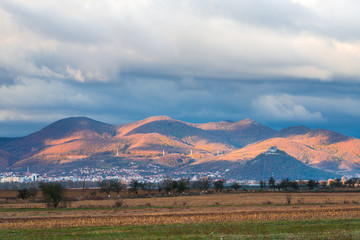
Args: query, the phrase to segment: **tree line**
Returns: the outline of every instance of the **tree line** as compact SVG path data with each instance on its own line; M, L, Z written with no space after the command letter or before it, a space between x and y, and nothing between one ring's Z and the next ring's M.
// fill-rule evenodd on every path
M221 192L224 188L225 180L223 179L218 180L214 181L207 177L203 177L195 181L191 181L187 178L176 179L168 178L163 179L161 182L156 183L146 182L142 182L134 178L128 185L120 181L116 180L104 180L99 183L100 192L104 192L110 197L111 192L115 192L119 197L121 191L126 189L135 194L138 194L139 189L146 191L151 191L156 190L160 193L170 194L173 193L182 193L190 189L202 191L206 191L213 187L216 192ZM233 183L231 186L236 190L241 187L240 183Z
M260 189L267 189L265 188L276 190L276 189L281 190L289 191L304 190L312 190L322 188L320 189L337 188L354 188L356 184L356 186L360 186L360 178L353 178L347 179L343 181L339 178L331 179L327 181L318 181L310 179L311 180L306 180L290 181L289 178L281 180L280 182L276 182L276 180L271 176L268 181L268 182L264 181L260 181Z
M157 183L143 182L136 179L133 179L130 183L126 184L120 180L106 180L100 181L96 184L100 191L106 193L109 198L111 197L111 193L116 193L119 199L121 192L127 190L137 196L139 190L151 192L155 190L166 195L179 193L180 194L189 190L193 190L201 192L206 192L210 189L212 189L216 192L220 192L225 189L237 191L243 187L239 182L233 182L225 187L226 179L220 179L213 181L208 177L202 177L195 181L191 181L187 178L176 179L166 178ZM291 181L287 178L277 182L274 177L270 177L268 181L261 180L258 188L263 189L285 191L312 190L320 188L352 188L356 186L360 186L360 178L352 178L342 181L337 178L332 180L326 181L307 180ZM29 188L25 188L18 190L18 197L22 199L33 198L34 200L40 188L44 199L48 205L56 208L65 198L64 193L66 188L66 184L58 182L40 182L38 188L32 184ZM83 190L85 189L85 180L82 184Z

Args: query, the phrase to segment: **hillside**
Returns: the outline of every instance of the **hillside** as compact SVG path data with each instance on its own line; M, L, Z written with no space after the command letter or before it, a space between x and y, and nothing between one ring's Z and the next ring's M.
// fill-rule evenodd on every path
M3 169L16 162L17 158L17 157L5 151L0 149L0 169Z
M128 149L151 149L159 151L165 150L165 151L189 153L192 149L195 152L205 151L210 153L214 153L218 150L222 151L229 151L235 148L220 136L196 127L191 124L163 116L153 117L131 124L120 127L118 131L120 136L127 139L131 139L131 145Z
M221 136L228 141L228 143L237 147L240 148L257 141L267 139L276 136L277 131L266 126L260 124L250 119L246 119L238 122L223 121L216 123L196 124L195 126L202 129L212 133L213 135Z
M324 171L314 168L310 167L291 156L280 150L274 151L266 151L260 154L253 159L248 161L244 164L242 168L235 169L231 169L229 174L234 177L238 176L243 179L265 180L265 181L272 177L276 179L284 179L288 178L293 180L310 179L318 180L331 178L338 177L336 174Z
M4 137L0 137L0 147L1 147L6 144L10 143L10 142L15 140L18 138L12 138Z
M248 162L265 152L270 147L275 146L285 153L309 167L314 167L335 172L340 171L347 171L358 172L360 168L360 140L327 130L315 129L310 129L304 126L286 128L279 131L275 130L249 119L236 122L226 121L197 124L188 123L165 116L155 116L139 121L121 125L111 125L83 117L68 118L57 121L34 133L24 137L16 138L0 138L0 166L12 169L24 169L27 165L31 165L33 169L51 169L57 166L101 166L105 161L110 166L116 166L119 162L134 161L151 162L172 168L211 170L241 169L245 167L249 167Z
M33 164L37 158L42 164L44 164L55 162L60 162L64 155L74 155L77 157L85 153L101 140L110 138L114 136L116 132L116 130L114 126L96 121L88 118L81 117L79 118L69 118L58 121L44 128L39 131L24 137L16 139L2 146L2 149L15 156L20 160L13 165L15 166L28 164L29 159ZM96 151L92 151L94 154Z
M304 163L310 165L325 169L336 171L339 170L351 170L359 168L360 158L360 140L355 138L346 136L327 130L314 130L304 127L295 127L281 130L278 135L279 137L272 138L254 143L240 149L218 157L217 160L240 161L238 160L244 161L252 159L272 146L276 146L281 150Z

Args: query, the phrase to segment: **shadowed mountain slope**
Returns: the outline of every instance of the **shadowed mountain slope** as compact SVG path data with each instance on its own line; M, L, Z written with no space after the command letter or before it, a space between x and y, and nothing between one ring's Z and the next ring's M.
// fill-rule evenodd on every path
M359 168L360 158L360 140L355 138L346 136L327 130L313 130L302 127L300 128L296 127L286 129L279 132L280 137L272 138L254 143L238 150L233 151L225 155L221 155L216 159L221 160L237 161L241 160L245 161L253 158L270 147L275 146L295 158L306 164L312 165L331 170L349 170Z
M306 179L316 179L314 180L327 179L337 177L336 174L324 171L310 167L294 158L282 151L278 150L274 152L268 152L262 153L257 156L253 159L246 162L242 168L236 169L232 169L230 173L233 176L239 176L243 179L266 180L265 181L272 177L276 179L285 179L287 178L295 180Z
M204 150L210 152L216 152L217 150L224 151L228 151L235 148L229 144L226 139L222 138L222 137L205 130L195 127L191 124L187 123L164 116L159 116L157 117L153 117L134 123L121 126L118 130L119 135L131 140L132 143L138 148L148 148L148 146L156 145L161 147L161 141L163 144L162 150L170 150L170 146L182 148L187 154L192 149ZM130 149L135 147L131 145L129 149Z
M19 138L14 138L0 137L0 147L1 147L11 142L12 141L13 141Z
M0 149L0 169L2 169L9 166L10 165L11 165L17 161L18 160L17 157L12 154L9 153L5 151Z
M218 123L214 122L202 124L196 124L195 126L204 130L211 132L212 134L221 136L225 139L231 144L239 148L240 148L257 141L267 139L276 136L277 131L266 126L260 124L250 119L246 119L241 121L235 122L223 121Z

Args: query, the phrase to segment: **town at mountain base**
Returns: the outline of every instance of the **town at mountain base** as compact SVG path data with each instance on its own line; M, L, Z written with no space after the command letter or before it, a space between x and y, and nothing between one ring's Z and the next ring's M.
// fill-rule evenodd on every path
M223 171L227 177L237 176L238 179L250 179L265 180L272 176L279 178L304 179L325 179L332 178L347 174L355 176L360 173L360 139L343 135L329 130L319 129L312 129L302 126L288 128L278 131L248 119L237 122L226 121L197 124L188 123L163 116L156 116L139 121L121 125L111 125L83 117L77 117L62 119L28 136L15 138L0 138L0 169L23 171L29 166L34 170L41 172L51 172L62 171L86 166L95 168L127 166L131 163L140 166L144 164L152 164L164 168L170 175L172 171Z

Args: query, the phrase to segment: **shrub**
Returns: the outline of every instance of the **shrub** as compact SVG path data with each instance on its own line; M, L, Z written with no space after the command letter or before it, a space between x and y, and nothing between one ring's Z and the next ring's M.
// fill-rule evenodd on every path
M56 182L54 183L41 183L40 186L39 186L43 194L44 198L44 200L49 204L47 205L51 205L55 208L57 208L61 201L62 202L64 199L64 188L60 183Z
M236 182L234 182L231 184L231 188L233 188L236 192L240 187L241 189L241 187L240 183Z
M30 197L33 197L31 198L35 199L36 195L37 197L38 189L35 187L31 187L28 189Z
M121 200L117 200L115 203L114 207L121 208L119 207L124 207L125 206L124 201L120 199Z
M90 198L92 199L96 199L97 192L96 191L92 191L91 193L90 191Z
M218 180L214 182L214 187L216 192L220 191L221 192L223 190L224 186L224 180L222 179L220 180Z
M286 201L289 206L291 203L292 198L292 194L288 193L286 196Z
M187 191L187 189L189 185L189 180L187 179L183 178L179 180L177 186L176 190L178 191L176 192L183 193L186 189Z
M18 198L24 199L23 200L28 198L30 197L30 193L28 189L24 188L25 189L18 190Z

